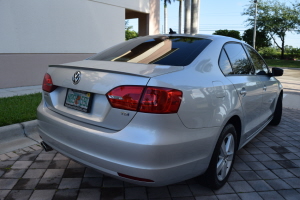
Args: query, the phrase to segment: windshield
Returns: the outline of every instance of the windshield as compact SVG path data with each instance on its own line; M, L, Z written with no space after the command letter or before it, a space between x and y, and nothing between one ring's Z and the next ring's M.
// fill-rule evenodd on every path
M149 36L147 37L142 37L130 40L115 46L97 54L89 59L92 60L113 61L118 62L128 62L135 63L154 64L166 65L181 66L185 66L190 64L207 46L211 41L207 39L190 37L172 36Z

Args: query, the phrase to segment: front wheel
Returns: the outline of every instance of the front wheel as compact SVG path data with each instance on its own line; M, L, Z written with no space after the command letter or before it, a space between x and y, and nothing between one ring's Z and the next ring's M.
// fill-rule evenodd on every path
M218 140L216 145L211 159L210 164L205 174L204 175L206 182L211 189L218 189L222 187L226 182L231 172L235 157L236 148L237 142L237 136L235 128L232 124L227 124L224 128Z
M273 119L271 120L270 125L276 126L277 125L280 123L282 115L282 94L280 94L278 98L275 110L273 115Z

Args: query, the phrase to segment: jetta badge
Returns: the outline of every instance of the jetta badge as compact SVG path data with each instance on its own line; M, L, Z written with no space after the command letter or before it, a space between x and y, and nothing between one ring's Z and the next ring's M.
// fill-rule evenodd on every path
M81 78L81 72L80 71L76 71L73 76L72 79L74 85L78 84L80 82Z

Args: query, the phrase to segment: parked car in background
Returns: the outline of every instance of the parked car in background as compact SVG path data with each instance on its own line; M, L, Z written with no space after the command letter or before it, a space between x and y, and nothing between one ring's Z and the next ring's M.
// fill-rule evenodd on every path
M71 63L49 66L43 82L43 99L38 108L38 129L46 149L52 148L78 162L121 180L147 186L162 186L191 178L202 174L210 188L220 188L225 184L231 172L236 152L246 144L269 124L276 125L280 123L282 111L282 86L275 76L282 76L283 70L274 67L271 72L264 60L252 47L236 39L214 35L172 35L158 35L135 38L107 49L85 60Z

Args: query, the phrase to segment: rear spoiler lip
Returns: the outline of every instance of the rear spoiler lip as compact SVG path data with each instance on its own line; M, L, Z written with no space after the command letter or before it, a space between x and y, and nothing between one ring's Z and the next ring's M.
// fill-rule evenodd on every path
M93 71L106 72L119 74L123 74L128 75L135 76L148 78L152 78L154 76L149 76L137 74L124 72L111 70L95 68L93 67L82 67L76 66L60 65L49 65L49 67L53 67L66 68L75 68L81 70L88 70Z

